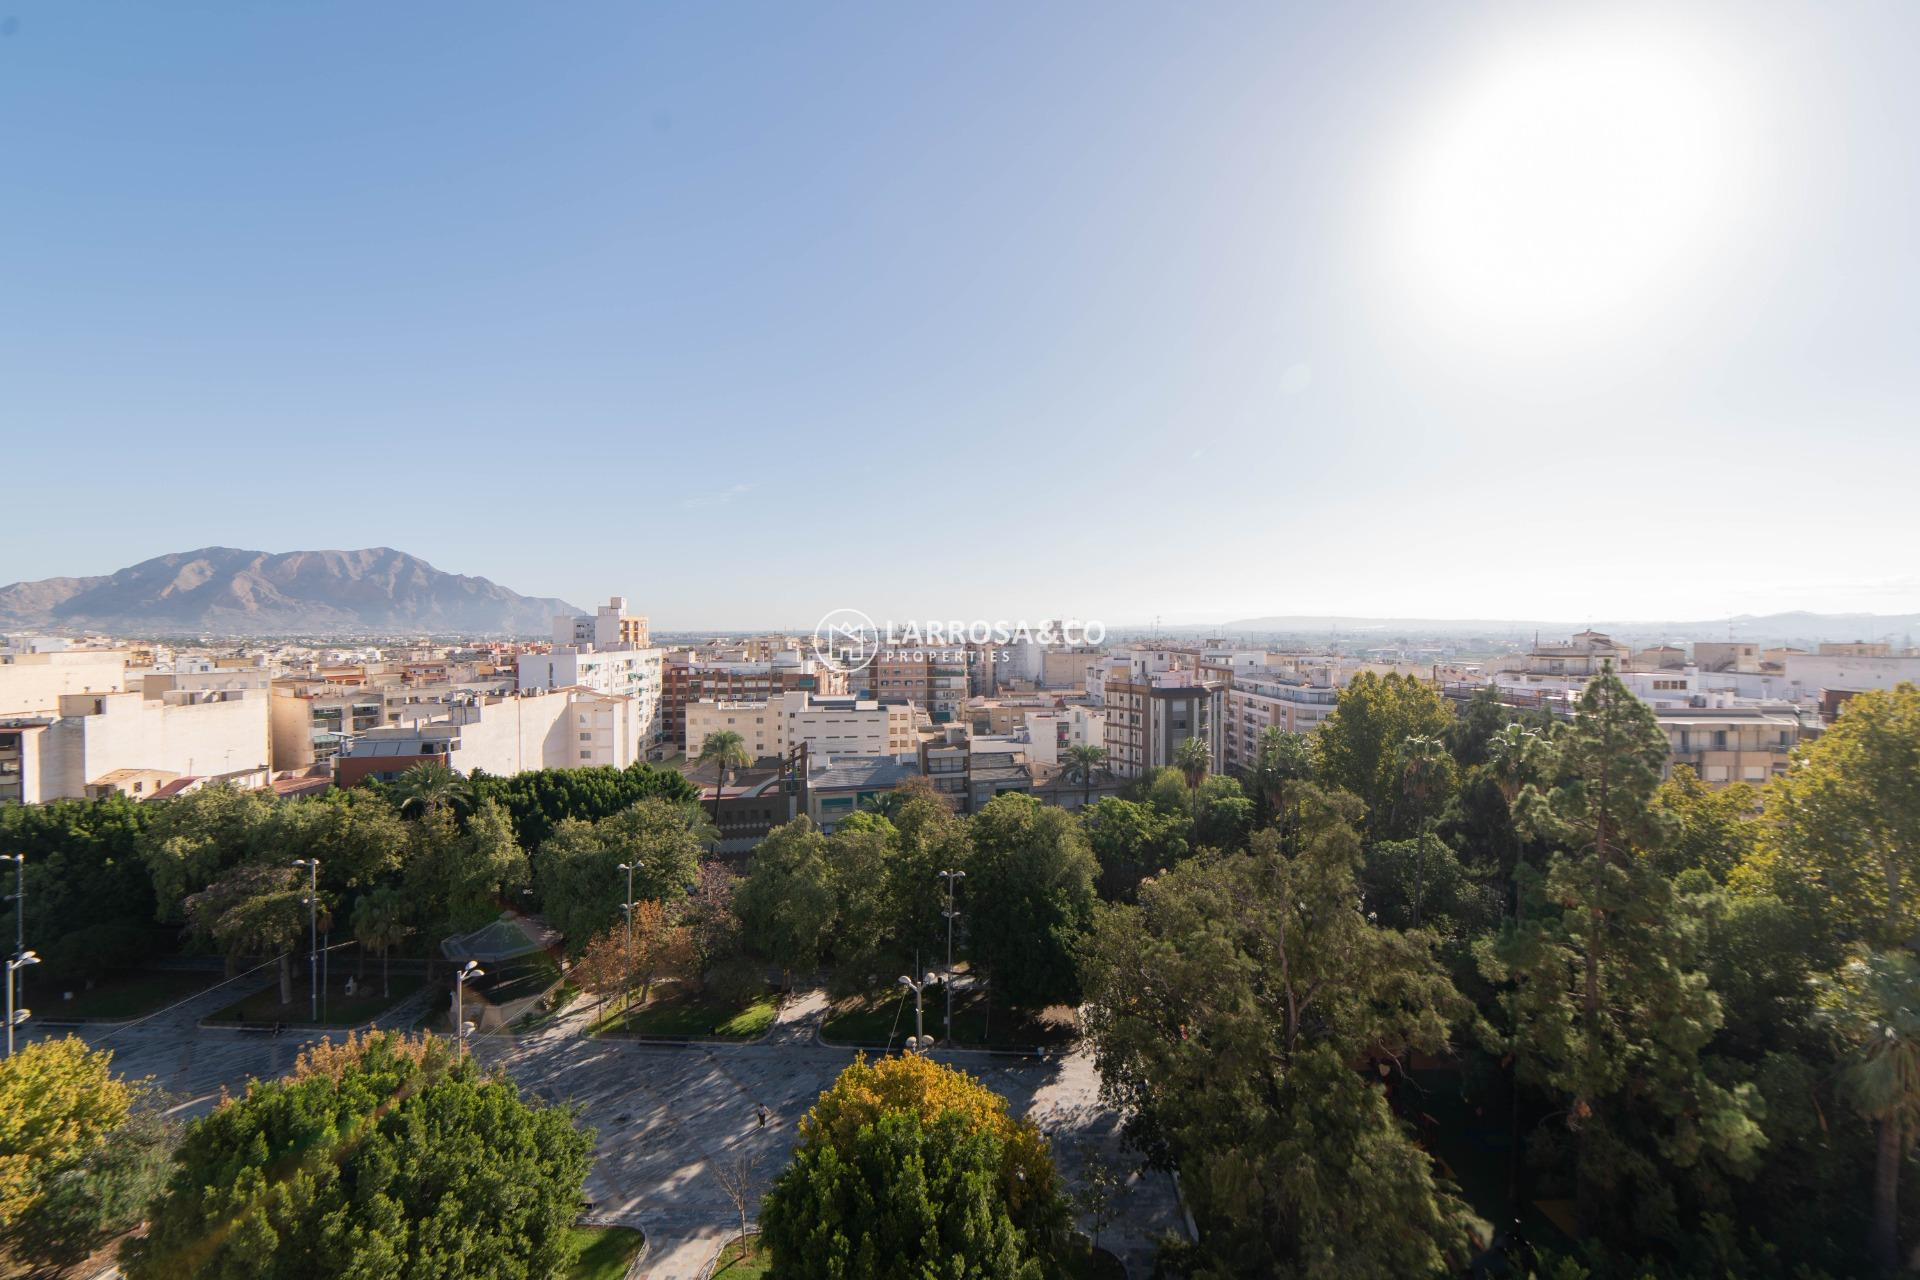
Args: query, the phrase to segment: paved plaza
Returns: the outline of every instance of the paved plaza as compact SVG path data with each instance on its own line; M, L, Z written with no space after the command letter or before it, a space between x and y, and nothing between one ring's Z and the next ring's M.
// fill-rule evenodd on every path
M816 991L787 1001L769 1037L753 1044L654 1045L582 1035L591 1012L578 1008L535 1034L479 1036L474 1051L483 1063L504 1068L531 1094L548 1101L573 1103L597 1136L597 1158L585 1190L598 1219L642 1228L650 1245L637 1274L659 1280L699 1280L737 1224L737 1214L710 1165L748 1157L763 1188L785 1166L795 1138L795 1123L854 1054L817 1042L826 1000ZM252 988L246 984L225 986L135 1026L78 1028L91 1043L114 1050L116 1071L151 1077L176 1097L179 1115L200 1115L216 1101L222 1087L236 1091L250 1078L284 1074L304 1046L325 1036L291 1031L281 1034L200 1029L197 1021ZM976 1053L934 1054L978 1076L1045 1131L1068 1178L1088 1154L1128 1166L1115 1114L1099 1104L1097 1075L1087 1053L1075 1053L1044 1062ZM1135 1278L1150 1274L1153 1239L1181 1228L1172 1180L1162 1172L1131 1177L1123 1205L1100 1243L1120 1255ZM426 1008L422 994L377 1020L378 1027L411 1027ZM66 1028L40 1027L35 1034L66 1034Z

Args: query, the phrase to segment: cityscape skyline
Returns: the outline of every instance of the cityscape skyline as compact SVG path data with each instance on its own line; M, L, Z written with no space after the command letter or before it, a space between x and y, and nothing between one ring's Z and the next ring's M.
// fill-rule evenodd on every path
M1902 63L1920 14L1650 7L1441 6L1312 12L1246 5L1195 16L1130 5L1092 25L1065 11L681 10L408 8L346 37L330 14L102 11L24 4L0 39L0 114L13 120L11 180L35 198L0 202L0 236L19 246L0 274L0 413L15 474L57 478L15 494L16 518L62 536L13 540L0 579L100 573L173 548L389 545L526 592L586 602L617 581L667 626L752 627L859 600L907 616L1055 614L1223 621L1268 613L1635 619L1918 608L1914 335L1920 332L1920 160L1900 134L1920 98ZM967 554L926 575L926 500L964 500ZM1696 575L1653 571L1670 558L1764 545ZM835 551L858 556L857 583L818 568ZM670 538L700 549L683 568L656 550ZM741 564L755 566L751 602L728 583Z

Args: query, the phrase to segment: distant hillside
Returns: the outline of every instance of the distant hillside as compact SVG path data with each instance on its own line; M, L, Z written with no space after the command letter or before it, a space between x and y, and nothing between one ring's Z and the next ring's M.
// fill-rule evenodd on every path
M453 632L471 634L547 634L554 615L580 612L561 599L524 597L484 578L444 573L422 560L390 548L279 553L213 547L156 557L106 576L50 579L0 586L0 624L12 628L86 628L138 634L351 634L388 631Z
M1277 634L1322 632L1377 633L1398 636L1478 635L1491 636L1539 632L1543 639L1561 638L1588 627L1623 638L1646 637L1691 640L1727 640L1731 621L1733 638L1758 642L1841 642L1891 639L1897 645L1905 644L1907 635L1920 635L1920 614L1826 614L1796 611L1764 615L1743 615L1705 620L1585 620L1579 621L1382 618L1318 616L1276 616L1239 620L1204 629L1224 634Z

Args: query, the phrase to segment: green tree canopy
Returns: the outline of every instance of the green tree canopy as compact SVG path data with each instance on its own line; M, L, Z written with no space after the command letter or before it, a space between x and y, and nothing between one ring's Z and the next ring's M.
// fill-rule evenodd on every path
M1318 776L1325 786L1349 791L1367 806L1364 827L1369 838L1406 838L1419 827L1403 802L1405 775L1404 743L1413 738L1445 738L1453 715L1444 698L1423 682L1394 673L1383 677L1362 670L1340 694L1334 712L1314 735Z
M1804 902L1823 913L1836 940L1866 938L1884 946L1910 945L1920 930L1920 690L1904 682L1892 690L1861 693L1848 700L1833 727L1797 753L1793 767L1766 787L1761 850L1732 876L1736 884L1763 888L1786 900Z
M1301 819L1291 858L1272 831L1256 833L1249 853L1190 860L1142 886L1139 905L1105 908L1086 954L1087 1024L1101 1072L1104 1097L1127 1113L1132 1137L1150 1156L1177 1166L1200 1227L1200 1275L1379 1276L1429 1275L1463 1256L1462 1208L1389 1108L1379 1086L1352 1069L1369 1058L1445 1048L1451 1023L1467 1011L1432 952L1431 938L1378 926L1358 906L1358 802L1307 787L1292 797Z
M697 803L651 796L598 821L564 818L534 857L534 881L546 917L576 948L622 919L621 904L625 899L628 879L618 864L634 864L633 897L676 903L686 898L696 884L701 856L714 835Z
M383 1033L308 1049L285 1080L251 1084L246 1093L188 1125L167 1190L152 1211L148 1235L123 1247L123 1264L130 1280L287 1280L327 1277L425 1279L450 1276L538 1280L564 1274L573 1254L572 1233L592 1145L565 1109L526 1104L507 1079L485 1077L471 1059L456 1060L441 1042Z
M1510 1040L1521 1082L1546 1092L1573 1139L1574 1195L1584 1227L1626 1247L1673 1248L1691 1229L1683 1201L1685 1171L1750 1172L1765 1139L1755 1119L1751 1086L1728 1087L1713 1078L1702 1055L1722 1023L1721 1007L1698 963L1695 919L1645 855L1661 833L1650 806L1668 748L1650 709L1608 672L1589 681L1560 749L1562 780L1535 818L1560 846L1543 877L1523 873L1522 917L1480 950L1481 969L1491 981L1510 983Z
M1034 1006L1078 999L1076 952L1091 923L1098 865L1074 816L1019 793L1005 793L991 800L969 823L971 850L967 866L971 957L989 976L994 989L1015 1005Z
M1041 1280L1058 1274L1068 1214L1044 1139L1030 1124L1009 1119L1003 1100L963 1073L909 1055L849 1066L803 1120L794 1159L765 1196L760 1225L777 1273L788 1280L884 1280L909 1275L991 1280Z

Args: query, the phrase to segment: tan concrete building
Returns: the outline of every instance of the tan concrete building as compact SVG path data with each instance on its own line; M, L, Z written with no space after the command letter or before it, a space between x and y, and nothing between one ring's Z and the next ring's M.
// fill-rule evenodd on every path
M698 700L684 706L685 735L683 749L689 761L697 757L708 735L729 730L740 735L746 753L755 760L783 754L783 709L763 700L722 700Z
M1704 782L1717 786L1739 781L1760 785L1786 770L1791 751L1799 740L1799 718L1790 711L1752 707L1661 709L1656 718L1670 745L1669 773L1674 765L1689 765Z
M1220 764L1221 730L1224 719L1224 688L1216 681L1201 681L1185 672L1175 671L1156 676L1137 676L1122 668L1109 673L1104 689L1105 735L1108 768L1119 778L1139 778L1172 763L1180 742L1193 737L1207 743L1215 768Z
M1316 668L1314 680L1237 673L1223 697L1223 711L1218 758L1220 768L1230 772L1245 772L1257 762L1259 739L1269 727L1300 735L1314 731L1334 712L1339 696L1327 668Z

